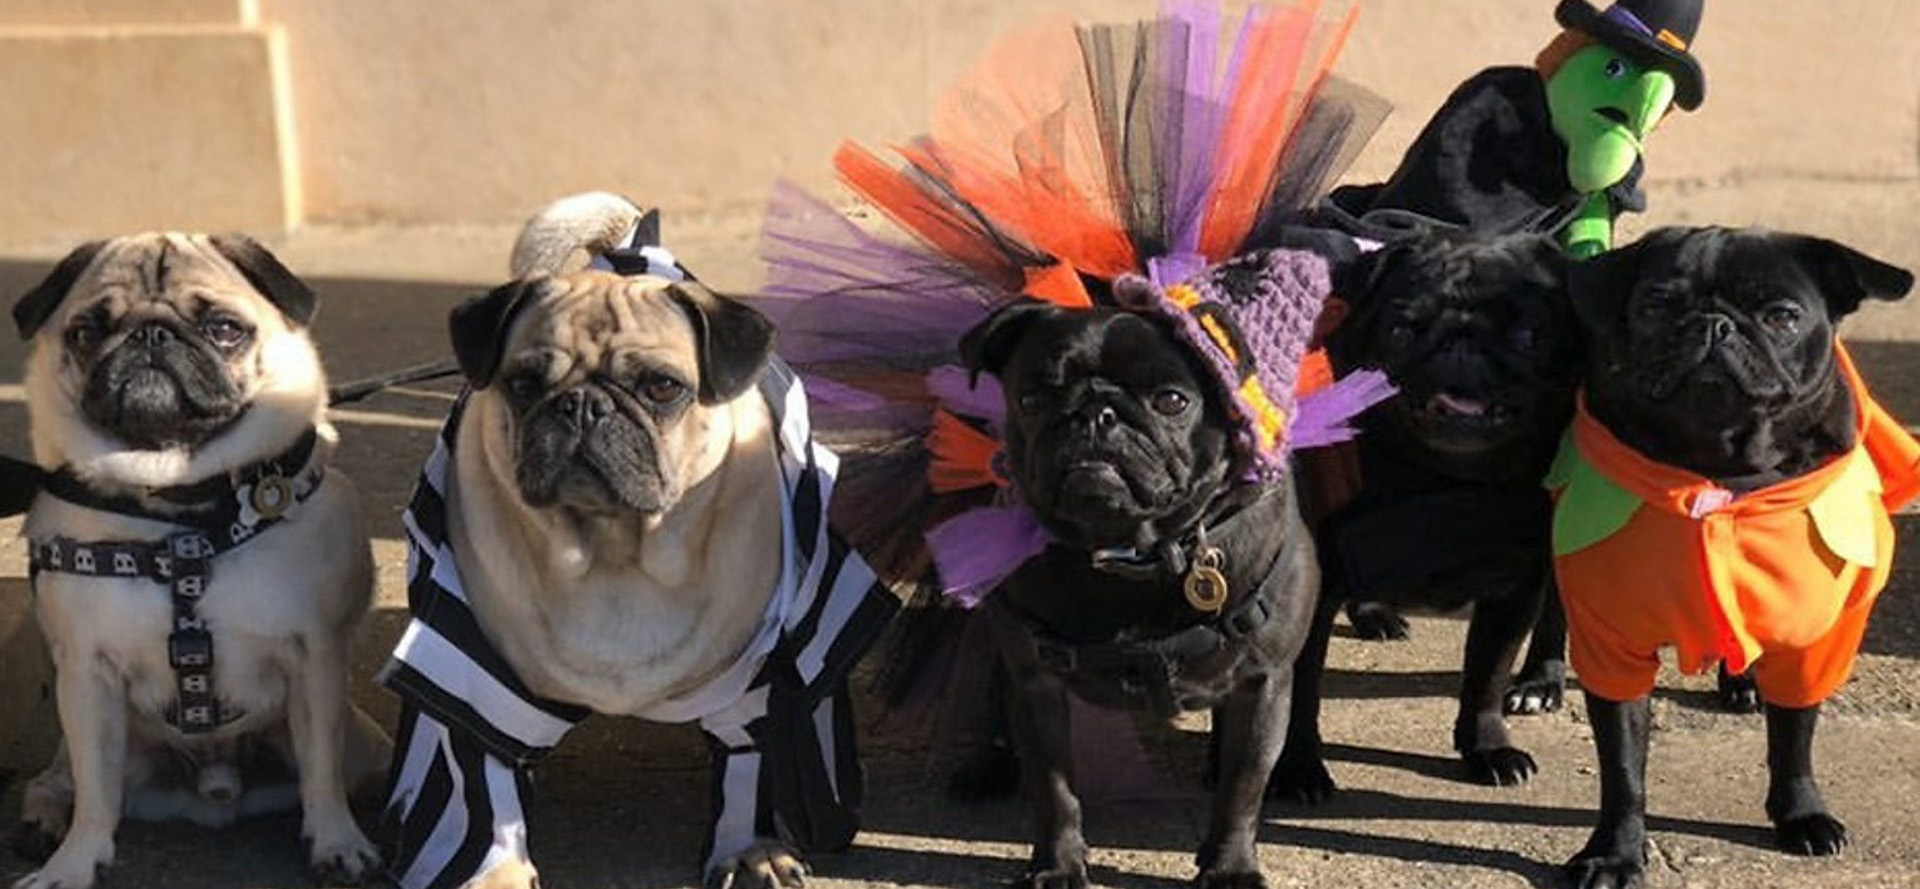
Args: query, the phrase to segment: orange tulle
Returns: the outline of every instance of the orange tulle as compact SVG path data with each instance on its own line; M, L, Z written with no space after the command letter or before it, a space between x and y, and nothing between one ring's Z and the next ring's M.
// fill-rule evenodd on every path
M1303 397L1319 391L1333 384L1335 376L1330 360L1324 349L1314 349L1303 356L1296 382L1296 396Z
M1357 6L1336 23L1322 23L1318 18L1320 0L1311 0L1278 10L1257 7L1251 8L1229 94L1233 97L1219 141L1218 169L1201 235L1201 253L1217 262L1232 256L1247 237L1285 160L1284 155L1304 108L1335 63L1358 17Z
M967 218L963 207L942 199L903 171L894 168L868 150L849 142L842 145L835 154L833 164L845 183L897 223L935 249L973 270L988 282L1008 290L1018 288L1025 280L1021 272L981 229L979 221Z
M934 411L933 425L925 440L931 457L928 469L929 486L935 494L944 494L992 486L1004 486L1007 482L995 471L994 462L1002 446L996 439L944 409Z

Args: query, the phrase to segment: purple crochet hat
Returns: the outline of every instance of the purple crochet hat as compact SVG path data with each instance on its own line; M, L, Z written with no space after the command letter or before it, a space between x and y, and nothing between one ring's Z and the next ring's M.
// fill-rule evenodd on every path
M1296 391L1301 365L1331 284L1327 262L1315 253L1292 250L1261 250L1209 267L1179 283L1163 286L1144 276L1126 275L1114 281L1113 299L1121 307L1165 318L1176 332L1207 364L1236 424L1235 446L1250 463L1250 473L1265 480L1279 478L1286 470L1296 409Z

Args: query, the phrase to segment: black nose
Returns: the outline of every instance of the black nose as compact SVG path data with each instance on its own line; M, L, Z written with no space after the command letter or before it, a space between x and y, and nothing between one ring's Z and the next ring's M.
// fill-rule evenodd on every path
M612 399L604 392L583 387L569 390L557 396L559 408L563 413L573 416L581 426L591 425L603 419L613 411Z
M132 336L135 341L149 347L157 347L173 341L176 337L175 333L168 327L156 322L144 325L136 330Z

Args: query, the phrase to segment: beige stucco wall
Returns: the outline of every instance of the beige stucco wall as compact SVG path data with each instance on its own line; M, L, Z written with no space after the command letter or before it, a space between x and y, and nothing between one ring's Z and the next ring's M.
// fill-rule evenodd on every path
M662 205L681 218L753 212L776 176L828 187L828 157L844 137L878 142L910 136L922 127L929 99L1000 31L1048 11L1117 20L1152 11L1152 0L487 0L0 0L0 33L34 17L57 18L61 9L87 8L94 23L121 8L176 9L179 15L224 15L258 5L259 22L285 29L292 138L289 193L303 197L307 222L484 222L517 218L552 195L607 186ZM1781 177L1865 181L1913 179L1920 150L1920 3L1913 0L1716 0L1696 46L1709 74L1709 101L1698 114L1673 118L1649 147L1653 181L1710 186ZM1379 176L1454 84L1486 64L1525 63L1554 32L1551 0L1368 0L1342 72L1388 96L1398 110L1355 173ZM109 163L137 133L73 132L86 145L7 141L4 151L65 152L76 180L52 183L86 199L84 163ZM51 232L0 228L0 246ZM196 176L231 175L208 153ZM11 88L0 94L0 118L18 94ZM0 179L32 165L0 164Z

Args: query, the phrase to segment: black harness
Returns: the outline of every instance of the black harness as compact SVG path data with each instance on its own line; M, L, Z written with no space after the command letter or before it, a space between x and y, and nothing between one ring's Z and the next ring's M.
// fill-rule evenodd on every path
M180 513L157 513L134 498L99 493L65 467L45 477L42 492L75 505L178 526L178 530L156 541L76 541L62 536L31 541L29 581L43 572L114 578L145 577L168 588L173 610L172 629L167 638L169 662L176 674L177 700L165 718L185 734L205 733L245 715L224 707L212 687L214 656L212 634L196 607L209 585L214 560L281 522L295 506L311 497L324 480L325 463L313 459L318 431L311 429L278 456L202 482L146 492L152 498L184 507Z
M1230 600L1214 617L1158 639L1119 642L1077 643L1059 638L1008 604L1004 596L989 596L985 604L1012 618L1011 625L1020 629L1024 645L1038 662L1054 672L1097 676L1111 681L1136 704L1167 715L1206 708L1211 702L1184 699L1174 693L1174 684L1189 663L1215 655L1228 646L1254 635L1281 611L1278 598L1294 576L1288 568L1297 541L1291 536L1285 537L1259 584L1236 601ZM1156 570L1164 583L1174 583L1199 560L1180 545L1163 555ZM1094 565L1104 571L1138 577L1137 570L1112 571L1112 554L1102 551L1094 554ZM1223 534L1248 512L1244 510L1215 528L1215 534Z

